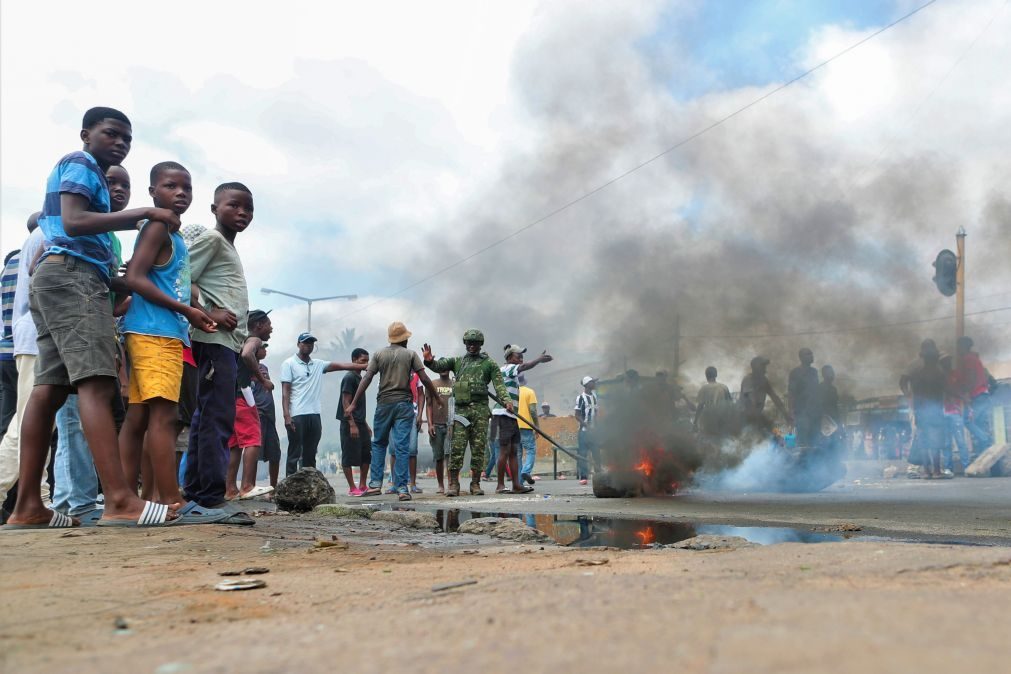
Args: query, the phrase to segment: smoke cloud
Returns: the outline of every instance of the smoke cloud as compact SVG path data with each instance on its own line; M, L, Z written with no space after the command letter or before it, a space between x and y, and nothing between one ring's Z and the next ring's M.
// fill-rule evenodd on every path
M643 169L461 267L430 296L452 328L481 327L489 336L489 354L509 341L552 350L557 362L529 373L534 386L562 399L576 395L583 364L592 364L603 377L634 366L645 373L673 367L674 319L681 318L682 381L699 383L705 365L715 364L735 392L752 355L771 357L770 379L781 394L800 347L813 348L817 365L833 364L841 390L858 396L897 392L898 373L914 359L920 339L932 337L949 349L954 336L952 320L883 328L889 324L953 315L953 302L934 289L930 264L939 248L953 248L956 227L978 225L968 241L980 264L969 267L970 298L998 288L1008 278L993 251L1011 211L1002 190L1009 176L1008 160L977 140L983 135L1011 141L999 107L1011 113L1008 99L985 105L954 78L934 92L943 75L993 10L988 2L959 9L957 32L943 30L954 8L937 7ZM428 258L456 259L528 223L751 100L777 84L721 90L684 101L678 97L678 67L672 70L669 50L661 54L640 46L653 36L660 5L632 11L602 7L576 15L558 7L542 11L516 56L512 77L532 128L487 190L474 195ZM996 25L961 64L975 88L1003 77L987 59L1004 48ZM790 68L797 73L862 37L839 28L816 33ZM1001 331L981 318L968 324L982 353L995 351ZM972 142L972 154L956 151L960 144Z

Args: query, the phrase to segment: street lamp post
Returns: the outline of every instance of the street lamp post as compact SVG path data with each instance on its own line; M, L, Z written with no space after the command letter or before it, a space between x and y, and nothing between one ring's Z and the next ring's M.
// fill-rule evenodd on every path
M261 292L265 294L277 294L289 297L303 301L307 303L308 309L307 331L311 332L312 308L313 303L328 300L342 299L351 301L357 299L358 295L354 294L330 296L310 298L274 289L266 288L262 288Z

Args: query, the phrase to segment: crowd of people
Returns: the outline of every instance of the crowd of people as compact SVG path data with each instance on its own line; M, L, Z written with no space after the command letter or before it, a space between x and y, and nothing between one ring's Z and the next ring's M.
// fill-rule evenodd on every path
M181 226L180 218L191 206L193 190L191 173L174 160L158 163L149 171L150 206L130 209L132 179L122 165L133 143L131 121L119 110L95 107L84 114L80 136L84 147L59 159L47 180L42 210L28 218L28 239L5 258L2 279L4 341L0 343L0 486L9 528L61 528L86 524L127 527L209 523L253 524L232 502L268 494L278 483L281 456L272 381L264 361L272 328L269 312L250 308L243 264L233 244L254 218L253 194L242 182L227 182L216 187L211 208L215 227ZM289 439L285 475L315 466L322 430L321 392L324 373L347 371L340 388L341 465L351 496L381 494L389 454L390 492L407 501L417 492L418 437L427 423L440 494L458 497L465 454L470 448L470 495L482 495L481 478L496 472L496 493L527 493L533 489L539 404L523 373L553 359L545 352L528 361L523 346L505 345L501 367L484 350L484 335L477 329L463 334L464 354L437 358L426 343L420 353L407 348L412 334L402 322L389 325L387 346L373 354L355 348L348 363L312 358L317 340L309 331L297 336L296 353L282 363L280 379L283 423ZM966 428L975 447L989 447L988 377L968 338L962 338L954 364L928 339L921 348L922 364L902 378L902 390L911 398L916 440L911 477L951 477L953 443L967 466ZM804 348L789 377L786 406L769 383L766 358L754 357L736 402L711 366L694 404L659 372L655 393L673 407L683 400L702 438L727 434L725 409L742 409L745 424L761 417L768 398L795 428L794 441L800 447L832 446L838 441L839 399L831 366L814 369L814 353ZM585 376L573 412L579 426L577 476L584 485L602 461L594 439L600 411L595 377ZM116 231L137 230L133 253L126 264ZM379 382L372 427L367 421L365 393L378 374ZM259 461L267 462L270 487L255 484ZM630 391L639 387L638 373L630 369L624 377ZM45 477L52 453L52 492ZM553 416L544 404L541 416Z

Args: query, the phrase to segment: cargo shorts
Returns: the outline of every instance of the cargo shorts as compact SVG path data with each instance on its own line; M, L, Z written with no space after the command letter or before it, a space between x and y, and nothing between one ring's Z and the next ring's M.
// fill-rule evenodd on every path
M64 255L51 255L40 263L32 276L29 295L30 311L38 331L37 345L39 353L35 365L35 385L75 386L83 380L98 376L115 378L117 374L116 363L117 343L108 286L95 266L75 257Z

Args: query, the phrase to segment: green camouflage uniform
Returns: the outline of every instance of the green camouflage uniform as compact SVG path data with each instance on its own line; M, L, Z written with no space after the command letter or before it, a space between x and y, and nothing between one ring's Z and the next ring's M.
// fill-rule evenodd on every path
M453 372L457 378L454 386L455 416L463 418L470 422L466 427L456 419L453 423L452 440L449 468L452 472L462 469L468 442L471 449L471 460L472 480L478 480L485 464L490 413L487 384L492 384L499 399L508 401L510 397L503 380L500 367L484 352L476 356L448 357L425 363L426 367L438 373ZM469 392L469 402L464 401Z

